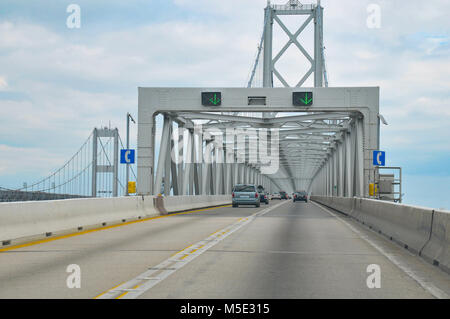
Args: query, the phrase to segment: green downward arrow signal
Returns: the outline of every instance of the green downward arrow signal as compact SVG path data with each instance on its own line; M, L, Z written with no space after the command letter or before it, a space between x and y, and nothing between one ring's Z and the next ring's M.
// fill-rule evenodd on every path
M308 93L305 93L305 97L304 99L300 98L300 100L304 105L308 105L311 101L312 103L312 96L309 100L308 97Z
M214 94L214 98L210 98L209 101L214 105L216 105L220 103L220 98L217 98L217 94Z

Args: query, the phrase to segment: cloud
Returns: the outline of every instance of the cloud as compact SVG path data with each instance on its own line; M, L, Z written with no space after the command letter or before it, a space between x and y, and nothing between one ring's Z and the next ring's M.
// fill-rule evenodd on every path
M8 84L5 77L1 76L0 77L0 91L4 91L4 90L8 89Z
M51 168L57 168L60 163L68 160L56 152L52 153L43 148L31 147L24 148L22 147L12 147L4 144L0 144L0 154L2 154L2 158L0 162L0 175L4 176L13 175L18 171L19 171L34 175L37 171L45 176L51 173ZM19 183L22 181L16 181Z
M33 19L20 19L20 9L25 3L17 4L16 16L0 20L0 139L0 144L13 148L14 155L21 158L20 165L12 165L7 174L17 174L19 180L26 167L35 167L37 174L43 174L61 164L74 153L95 126L109 125L109 121L123 133L126 111L137 114L137 86L245 86L262 31L265 0L176 0L171 4L179 11L161 7L161 18L135 23L133 13L145 2L132 0L129 5L109 3L107 14L100 14L91 2L82 2L82 29L69 31L65 26L65 10L61 11L61 26L50 25L38 15ZM406 165L410 151L432 152L430 156L440 159L450 147L449 110L450 74L449 21L446 13L450 11L450 1L409 1L407 5L400 1L375 1L381 6L381 29L370 29L366 27L367 6L374 1L339 1L323 0L324 12L324 35L327 68L331 86L381 86L381 112L387 119L390 125L381 127L382 147L396 155L397 165ZM307 65L303 56L293 49L276 64L290 83L296 83ZM44 161L45 168L36 168L29 154L38 149L54 154L59 164L52 160ZM274 55L288 38L275 26L274 31ZM124 25L119 31L109 19L114 13L127 12L129 15L119 15ZM281 20L290 28L296 27L301 20L286 17ZM301 39L307 43L313 37L306 29ZM0 157L0 167L6 167L12 163ZM312 44L305 44L305 48L312 54ZM135 127L131 128L135 143ZM51 4L43 4L42 11ZM284 4L287 0L274 1Z
M46 48L56 43L60 40L60 36L39 25L34 24L16 23L8 21L0 22L0 49L3 51L18 49L22 50L31 49Z

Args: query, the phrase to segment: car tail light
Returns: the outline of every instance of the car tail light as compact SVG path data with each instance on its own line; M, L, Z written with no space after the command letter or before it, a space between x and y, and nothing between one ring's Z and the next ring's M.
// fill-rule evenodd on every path
M258 198L258 193L255 193L255 198Z
M235 196L234 191L232 194L232 198L236 197Z
M264 195L264 198L267 199L267 197L268 196Z

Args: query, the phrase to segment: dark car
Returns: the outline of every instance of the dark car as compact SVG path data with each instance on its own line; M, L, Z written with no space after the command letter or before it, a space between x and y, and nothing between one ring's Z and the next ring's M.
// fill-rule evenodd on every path
M258 186L257 190L258 188L259 199L260 197L260 202L264 202L265 204L269 204L269 199L266 192L265 192L264 188L259 188Z
M269 199L266 192L265 191L264 187L262 185L258 185L257 187L257 191L260 199L260 202L264 202L265 204L269 204Z
M307 193L304 191L294 192L293 202L300 201L308 202L306 201L308 201L307 197Z
M289 199L288 194L284 191L280 191L279 194L280 192L281 199Z

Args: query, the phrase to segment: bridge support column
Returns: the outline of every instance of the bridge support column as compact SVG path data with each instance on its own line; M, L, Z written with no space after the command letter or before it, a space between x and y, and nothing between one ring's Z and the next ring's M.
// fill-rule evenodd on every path
M264 44L263 49L264 47L263 62L263 87L273 87L272 63L272 45L273 27L273 23L272 10L269 5L265 8L264 31Z
M190 186L191 181L190 179L191 175L192 157L192 132L188 131L187 137L186 156L186 160L184 172L183 177L183 195L189 195L191 190L189 186Z
M207 195L207 190L208 172L208 167L210 159L210 155L208 151L209 148L208 143L209 145L209 141L208 140L205 144L203 160L202 165L201 194L203 195Z
M175 143L173 139L173 138L170 138L171 148L170 146L171 167L172 185L173 191L173 195L180 195L179 189L178 186L178 178L177 165L175 161ZM170 134L168 134L172 137L173 136L173 125L171 125L170 128ZM173 155L173 160L172 158Z
M215 165L214 163L215 170L215 174L214 178L215 186L214 191L215 195L219 195L221 190L220 191L220 186L222 182L221 162L221 151L216 144L215 151Z
M345 196L348 197L353 197L353 183L352 166L353 168L352 161L352 146L350 132L347 132L345 136L345 149L346 153L345 157L346 163L346 185Z
M332 157L331 154L328 158L327 164L328 172L328 177L327 186L328 190L327 192L327 196L332 196L333 174L332 176Z
M224 164L225 168L226 175L225 182L225 187L224 194L231 194L232 182L232 164L226 163Z
M343 143L339 143L339 147L338 148L339 152L338 155L339 153L338 159L339 157L339 170L338 177L339 175L338 190L338 196L343 197L344 195L344 145Z
M198 142L193 144L193 153L195 154L194 163L194 177L195 195L200 195L202 191L201 189L202 175L203 150L203 148L202 135L194 132L194 142L196 141ZM197 148L195 147L197 144Z
M232 187L234 187L234 185L238 184L239 178L239 172L240 164L238 163L234 163L233 166L233 183Z
M171 147L170 149L171 144L172 122L170 119L168 130L169 130L168 134L168 138L167 142L168 146L165 156L166 156L164 164L165 165L164 170L164 195L169 197L172 184L171 175ZM162 144L165 141L161 140Z
M119 141L119 136L118 129L113 130L114 146L114 154L113 161L114 159L113 168L113 185L112 196L117 198L118 194L118 160L119 162L118 155L119 149L118 145Z
M198 188L198 176L196 162L197 157L195 145L196 135L197 135L193 130L191 133L192 142L191 140L191 156L189 161L190 167L190 175L189 190L189 194L192 195L196 195L196 191Z
M159 157L158 155L158 160L156 176L154 188L154 195L158 194L161 192L163 176L165 166L164 162L166 158L169 142L169 131L170 119L166 116L164 116L164 120L161 139Z
M91 187L92 191L91 197L95 197L97 196L97 151L98 153L97 146L97 141L98 137L97 128L94 128L93 135L93 145L92 154L93 158L92 173L92 183Z
M332 164L332 196L336 196L337 184L336 186L337 180L337 165L336 156L337 158L336 145L334 149L333 150L331 166Z
M179 150L178 154L179 158L178 163L178 179L177 177L178 185L179 195L184 195L183 190L184 165L184 161L183 158L185 150L184 149L184 128L183 126L179 124L178 127L178 150Z
M110 192L113 197L118 197L118 148L119 138L118 129L107 129L109 128L99 129L95 128L93 132L92 149L92 170L91 193L92 197L97 197L98 192L97 187L98 187L97 182L98 173L112 173L112 190L103 190L103 192ZM113 145L114 153L112 157L113 163L111 163L108 158L109 165L98 165L98 140L102 137L108 137L113 138Z
M246 182L244 182L245 174L245 167L244 163L240 163L239 166L239 178L238 183L242 184Z
M323 13L322 9L320 5L317 5L314 11L314 36L315 40L314 47L314 87L322 87L323 85L323 43L323 23L322 25L323 17Z
M363 132L363 125L362 120L358 119L356 123L356 138L357 142L356 153L357 157L356 162L357 160L356 166L355 164L357 170L356 174L357 178L357 197L364 197L364 150L363 145L364 147L363 141L364 137Z

